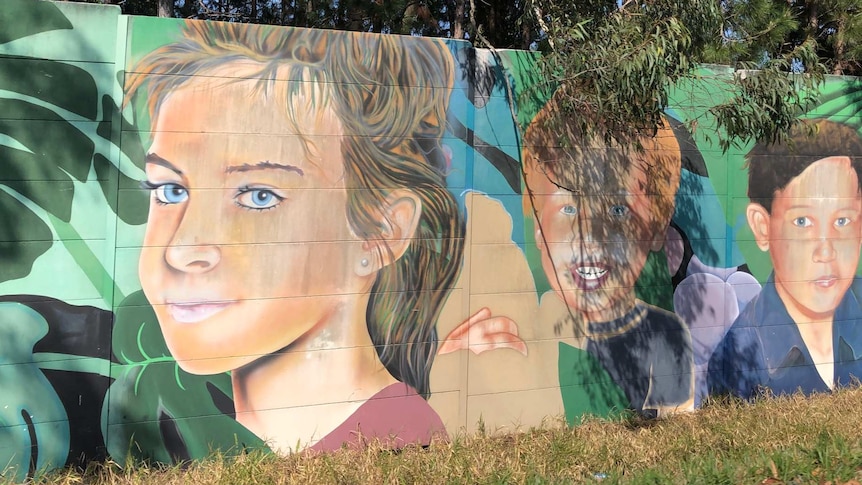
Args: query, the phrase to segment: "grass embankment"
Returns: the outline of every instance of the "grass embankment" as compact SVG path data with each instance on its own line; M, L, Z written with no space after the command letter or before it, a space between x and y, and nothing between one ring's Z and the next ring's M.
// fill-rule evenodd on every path
M252 454L230 459L217 456L184 467L156 468L138 466L122 469L111 463L91 466L86 472L62 471L41 479L35 483L150 484L166 485L181 484L440 483L574 483L599 481L605 483L802 484L858 484L862 477L862 389L853 389L807 399L799 396L777 399L763 399L751 404L727 400L712 403L696 413L657 421L623 420L615 422L591 421L572 429L550 426L519 434L495 436L490 434L458 437L447 443L436 443L427 449L409 448L396 453L372 448L319 455L301 454L282 458L271 455Z

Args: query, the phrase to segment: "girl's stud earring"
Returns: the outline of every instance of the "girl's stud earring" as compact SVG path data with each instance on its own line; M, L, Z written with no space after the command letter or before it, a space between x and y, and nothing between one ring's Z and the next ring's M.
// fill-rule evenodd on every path
M367 267L369 264L369 260L365 258L361 259L360 263L362 267Z

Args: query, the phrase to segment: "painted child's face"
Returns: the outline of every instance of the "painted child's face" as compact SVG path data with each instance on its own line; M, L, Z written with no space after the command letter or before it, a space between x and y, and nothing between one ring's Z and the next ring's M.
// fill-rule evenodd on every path
M613 169L614 164L599 158L580 167L571 161L571 175L557 176L536 171L528 174L528 182L534 191L540 224L535 236L542 255L543 267L553 289L573 310L582 314L588 321L599 322L620 318L633 308L635 301L635 285L651 250L659 250L663 242L664 231L657 228L653 205L656 195L647 193L647 176L639 162L625 163L625 168Z
M302 133L319 147L319 156L309 157L303 142L274 101L265 101L253 81L218 83L195 80L168 95L160 110L146 164L147 183L153 190L139 268L142 287L157 316L170 351L184 369L196 373L215 373L234 369L289 346L340 306L343 295L366 291L352 270L361 257L361 242L349 227L346 214L340 122L330 110L309 114Z
M774 196L771 214L757 204L749 204L748 217L759 246L770 253L774 268L776 289L790 314L797 322L831 317L852 282L856 272L862 244L862 202L857 176L848 157L828 157L813 163Z

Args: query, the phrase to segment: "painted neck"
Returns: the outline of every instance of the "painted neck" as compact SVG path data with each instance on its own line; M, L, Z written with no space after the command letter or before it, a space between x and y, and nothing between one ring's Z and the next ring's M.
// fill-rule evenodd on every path
M359 406L387 386L397 382L381 363L367 330L366 317L369 294L359 296L341 297L333 312L320 321L307 333L288 347L232 372L232 382L237 420L263 439L274 441L277 447L292 447L312 439L320 439L350 416ZM309 412L291 412L291 408L304 408Z
M797 326L800 336L808 351L822 379L827 386L832 388L834 383L834 360L833 331L834 311L819 313L812 312L798 303L785 289L782 284L776 281L776 290L788 313Z

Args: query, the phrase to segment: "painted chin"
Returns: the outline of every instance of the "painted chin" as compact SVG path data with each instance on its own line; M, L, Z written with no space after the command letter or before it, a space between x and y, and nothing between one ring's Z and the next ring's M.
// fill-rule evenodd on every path
M605 263L591 263L587 264L577 263L568 268L574 286L583 291L592 291L601 289L610 277L610 269Z
M168 302L166 305L167 310L172 319L179 323L197 323L208 319L222 312L238 303L234 301L220 302L213 302L199 301L197 302Z

